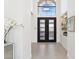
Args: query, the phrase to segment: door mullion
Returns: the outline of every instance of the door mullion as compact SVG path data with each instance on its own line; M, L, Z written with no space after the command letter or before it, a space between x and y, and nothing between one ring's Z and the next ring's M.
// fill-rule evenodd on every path
M45 22L45 41L48 42L48 19L46 17Z
M49 18L47 18L47 40L49 43Z
M54 18L54 42L56 42L56 18Z

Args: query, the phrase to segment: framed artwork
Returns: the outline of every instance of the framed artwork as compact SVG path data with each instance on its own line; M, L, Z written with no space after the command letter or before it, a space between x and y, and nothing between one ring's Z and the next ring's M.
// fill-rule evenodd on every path
M67 27L69 28L67 28L69 32L75 32L75 16L71 16L73 17L68 18Z

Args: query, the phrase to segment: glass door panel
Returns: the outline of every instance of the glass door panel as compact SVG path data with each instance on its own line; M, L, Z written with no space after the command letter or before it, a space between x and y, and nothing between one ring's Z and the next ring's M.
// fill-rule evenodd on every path
M45 31L40 31L40 40L45 40Z
M49 40L54 40L54 20L49 20Z
M40 27L45 28L45 24L40 24Z
M41 19L40 22L41 23L45 23L45 20Z
M40 22L40 40L45 40L45 20L41 19Z
M45 40L45 37L40 37L40 40Z
M40 36L45 36L45 32L40 32Z
M54 20L49 20L49 23L52 24L54 23Z
M40 28L40 31L45 31L45 28Z

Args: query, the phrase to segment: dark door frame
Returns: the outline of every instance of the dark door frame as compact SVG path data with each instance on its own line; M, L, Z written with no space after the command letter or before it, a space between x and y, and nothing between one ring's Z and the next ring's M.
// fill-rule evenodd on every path
M38 17L37 20L37 28L38 26L37 31L37 38L38 40L36 41L41 42L56 42L56 17ZM46 29L45 33L46 31L45 36L45 40L40 40L40 33L39 35L40 31L40 22L39 24L40 20L41 19L46 19L46 20L50 19L54 19L54 40L48 40L49 37L46 35L49 35L48 24L48 23L49 22L45 21L46 24L44 25L48 26L44 28Z

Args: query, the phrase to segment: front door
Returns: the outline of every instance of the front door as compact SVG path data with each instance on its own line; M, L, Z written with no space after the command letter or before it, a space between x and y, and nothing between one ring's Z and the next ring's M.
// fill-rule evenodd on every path
M38 19L38 42L56 42L56 17L38 17L37 21Z

